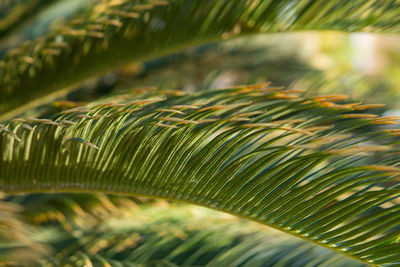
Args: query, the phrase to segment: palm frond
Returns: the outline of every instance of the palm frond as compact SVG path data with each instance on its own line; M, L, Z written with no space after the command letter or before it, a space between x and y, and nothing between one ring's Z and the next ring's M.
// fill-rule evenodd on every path
M0 113L8 112L23 104L55 91L67 88L83 80L131 62L161 55L188 46L254 33L264 33L294 30L323 29L354 31L399 31L398 3L393 1L365 1L361 0L352 2L316 0L257 1L246 0L232 1L221 0L215 1L185 1L181 0L159 1L146 0L142 1L120 1L102 0L72 20L64 27L47 36L22 45L8 52L0 63Z
M0 261L2 265L7 264L11 265L31 262L40 258L48 255L49 249L47 245L35 241L31 238L33 227L22 220L20 213L22 209L19 205L3 201L3 195L1 195L0 206Z
M57 0L7 0L0 3L0 40L5 38L9 34L13 32L15 28L30 19L42 9L48 6Z
M9 237L6 243L1 243L0 250L1 261L12 266L63 266L69 264L80 266L84 263L93 265L130 266L134 265L157 266L263 266L269 265L292 266L310 264L314 266L343 266L362 266L362 264L318 246L251 222L198 207L186 205L176 205L161 201L143 203L133 209L126 210L126 201L131 202L131 198L118 196L104 196L83 194L43 195L34 194L18 197L8 198L6 202L1 202L0 209L2 216L5 208L14 214L5 216L14 228L6 232ZM104 203L114 216L103 216L93 224L89 219ZM65 218L71 218L70 213L76 213L86 223L77 223L65 228ZM37 207L42 203L48 211L44 215ZM115 206L109 204L118 201ZM47 219L54 222L50 224Z
M108 196L100 194L33 194L29 195L8 197L7 201L20 205L22 208L20 215L25 222L36 226L41 225L41 226L57 224L67 229L84 228L90 229L93 225L98 224L112 216L121 217L126 216L127 213L132 214L137 208L139 204L149 203L149 200L143 200L132 197Z
M322 266L330 263L330 266L362 266L362 264L328 250L254 223L213 213L207 210L186 205L171 205L164 203L147 207L142 207L131 216L121 219L114 218L91 229L77 229L73 232L66 232L61 229L56 231L50 228L42 231L52 232L53 238L45 241L57 249L57 252L41 261L43 266L63 266L68 263L82 265L78 262L86 262L93 265L130 266L181 266L273 266L303 266L308 263L314 266Z
M2 127L0 146L0 190L11 193L24 192L99 192L141 195L187 202L208 207L253 220L318 244L370 264L399 263L398 239L400 235L398 224L400 191L398 186L399 162L398 138L399 130L381 129L362 133L365 128L372 125L395 124L396 117L380 118L372 114L364 114L363 110L375 105L339 104L334 102L345 98L341 95L321 96L309 98L298 97L297 91L285 91L262 84L191 94L171 91L159 96L150 94L139 97L137 93L113 96L111 104L104 99L87 106L64 111L53 120L41 119L15 119Z

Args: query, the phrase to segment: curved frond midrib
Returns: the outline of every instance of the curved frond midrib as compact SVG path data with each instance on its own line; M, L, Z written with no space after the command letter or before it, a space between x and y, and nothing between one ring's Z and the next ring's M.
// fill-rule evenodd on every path
M262 224L274 229L292 236L294 236L303 240L325 248L352 259L365 265L366 263L358 258L343 252L342 250L334 248L328 245L306 238L301 235L279 227L273 224L267 223L249 216L238 214L229 209L224 208L220 208L214 205L209 205L193 201L182 199L170 198L162 194L145 194L138 192L131 192L133 191L126 192L119 190L113 190L93 188L93 185L85 184L72 184L63 186L57 185L45 186L28 189L15 187L13 188L2 190L3 193L15 195L21 194L44 193L92 193L96 194L101 193L113 195L152 198L161 199L179 203L189 204L207 208L235 216L247 220ZM374 264L368 263L369 266L380 266Z
M46 243L49 248L47 255L37 255L36 259L43 265L50 264L64 265L68 262L76 262L82 258L93 265L110 263L111 264L134 262L138 264L147 264L159 262L190 266L198 265L217 266L262 266L274 264L288 264L299 261L321 263L334 262L337 266L341 266L339 262L357 266L361 266L348 258L310 243L245 220L240 220L190 205L175 204L158 201L137 206L135 198L110 196L95 194L42 194L18 197L21 202L21 212L30 222L35 221L37 235L44 236L50 231L52 235L37 242L34 236L31 240L36 242L30 246ZM148 247L160 247L156 244L162 244L162 253L157 249L149 251ZM14 257L14 262L25 262L24 259ZM2 202L0 207L6 207L8 203ZM162 209L157 205L162 203ZM54 252L50 248L57 248ZM29 262L33 264L35 258ZM60 215L55 217L54 212ZM78 230L80 235L76 236Z
M400 191L397 186L398 167L395 160L398 156L396 130L378 130L363 134L351 133L355 129L392 121L359 112L356 107L329 102L339 96L325 96L306 99L264 84L184 95L156 97L150 94L144 100L129 94L119 98L121 103L99 101L84 107L64 111L55 120L37 119L19 119L4 126L1 132L0 149L5 152L0 159L0 189L8 193L29 192L92 192L119 193L149 196L191 203L212 208L265 224L363 261L372 264L383 255L368 249L368 241L355 239L360 233L355 225L350 226L354 219L367 218L396 217L396 209L386 210L399 205ZM389 257L398 255L390 249L399 234L394 225L367 224L360 222L365 228L362 233L376 232L371 238ZM331 230L345 228L348 235L343 241L351 241L348 247L340 245L343 240L336 242L331 237L342 237ZM367 165L376 156L381 159L381 164ZM372 209L379 209L377 214L370 214Z

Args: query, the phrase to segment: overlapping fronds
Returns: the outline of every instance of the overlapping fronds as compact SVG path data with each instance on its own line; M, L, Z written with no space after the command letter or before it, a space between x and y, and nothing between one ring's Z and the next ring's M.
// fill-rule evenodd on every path
M64 191L121 193L169 199L197 204L250 219L270 226L371 264L400 263L400 256L397 241L400 235L399 222L399 192L398 181L399 167L398 130L382 129L362 132L370 125L396 124L397 117L380 118L363 110L381 105L338 104L334 102L345 99L343 95L320 96L306 99L298 96L296 90L285 91L262 84L185 95L178 91L165 92L161 95L139 95L137 91L130 94L113 96L110 103L104 100L82 107L64 111L53 120L41 119L16 119L1 127L0 190L11 193L24 192L53 192Z
M49 5L57 0L4 0L0 2L0 39L4 38L7 34L12 32L17 26L26 21L38 12L42 8Z
M137 208L137 204L143 204L145 200L140 200L136 198L129 197L107 196L100 194L30 194L32 195L17 196L13 197L8 201L15 202L23 208L20 214L24 221L33 225L52 225L56 223L69 230L77 228L82 229L90 229L92 226L112 217L123 217L134 212Z
M18 196L12 199L22 205L1 201L0 214L10 222L4 232L9 239L0 238L0 256L2 263L11 266L65 266L69 264L76 266L93 265L130 266L134 264L149 266L262 266L269 265L289 266L309 264L316 266L363 266L344 256L310 243L253 223L202 208L186 205L172 205L162 201L142 204L130 210L126 210L126 202L132 202L132 198L112 196L80 194L57 194L53 195L38 194L22 196L22 201L18 201ZM101 220L91 223L85 220L91 216L104 204L113 211L114 216L101 216ZM74 224L73 227L65 227L65 218L69 218L71 213L78 215L85 223ZM123 217L114 217L118 213L124 213ZM110 206L109 203L116 201L120 203ZM27 201L34 202L30 205L25 205ZM40 210L49 210L44 215ZM36 230L28 232L27 227ZM40 221L31 221L32 217ZM41 202L46 207L40 208ZM93 207L86 210L84 206ZM52 207L47 203L54 202ZM5 224L0 223L3 229Z
M45 244L37 242L31 239L32 227L26 223L21 219L20 212L23 209L18 205L3 201L3 195L1 195L0 206L0 261L2 265L15 263L18 259L18 263L24 263L35 260L46 255L49 251L47 246Z
M212 1L190 1L178 0L158 1L154 0L128 1L103 0L93 5L79 16L74 18L64 27L45 37L26 43L9 51L0 63L0 113L6 112L39 97L72 85L89 77L94 76L135 60L141 60L170 52L186 46L248 34L310 29L334 29L350 31L399 31L399 3L395 1L348 1L302 0L268 1L248 0L228 1L224 0Z
M266 228L257 224L224 216L196 207L168 205L161 203L152 207L139 209L133 216L122 219L110 219L107 224L100 225L90 230L76 230L72 232L67 232L60 229L43 229L43 233L47 231L53 233L51 238L46 241L51 245L57 247L57 253L41 261L41 266L64 266L68 264L75 266L89 265L95 266L262 266L303 266L307 263L311 266L362 266L362 264L315 245Z

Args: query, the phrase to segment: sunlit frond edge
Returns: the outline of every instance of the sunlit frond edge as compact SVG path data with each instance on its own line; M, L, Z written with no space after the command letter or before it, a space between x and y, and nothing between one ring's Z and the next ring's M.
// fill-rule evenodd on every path
M370 264L391 264L400 262L398 238L400 234L398 226L399 209L398 166L398 130L378 127L395 123L396 117L379 118L362 110L380 105L335 104L345 97L341 95L321 96L306 99L298 96L296 90L286 91L263 84L190 94L173 91L157 95L138 96L137 92L111 97L112 101L102 100L87 106L64 111L53 120L41 119L16 119L1 127L0 190L9 193L36 192L100 192L149 196L191 203L212 208L262 223Z

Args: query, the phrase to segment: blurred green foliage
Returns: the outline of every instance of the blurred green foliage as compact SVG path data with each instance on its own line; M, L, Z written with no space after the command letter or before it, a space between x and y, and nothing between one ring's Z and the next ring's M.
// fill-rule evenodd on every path
M100 266L127 265L132 261L147 266L202 266L211 261L211 266L237 265L252 266L278 265L285 266L303 266L307 263L324 266L350 266L359 264L319 247L273 232L268 232L261 226L199 208L156 201L120 196L57 194L53 195L32 195L8 197L0 203L0 260L13 264L28 264L32 262L49 266L73 264L80 266L95 264ZM307 89L306 95L344 93L350 96L349 102L361 99L368 103L387 103L386 110L399 108L400 98L400 38L396 36L372 35L375 69L371 72L356 68L354 62L360 44L351 40L352 35L333 32L304 32L293 34L276 34L248 37L216 43L210 43L158 58L131 64L85 82L67 94L33 109L24 112L22 116L48 118L58 111L77 106L108 94L146 87L150 90L168 90L172 88L192 92L202 89L212 90L216 88L248 83L270 82L274 85L297 89ZM66 18L84 6L84 1L31 1L32 6L26 6L26 1L10 1L0 2L0 56L24 42L63 26ZM160 250L147 250L146 246L160 247ZM226 257L233 253L240 255L236 258ZM325 25L332 25L338 21L327 21ZM299 20L307 19L307 15L299 16Z

